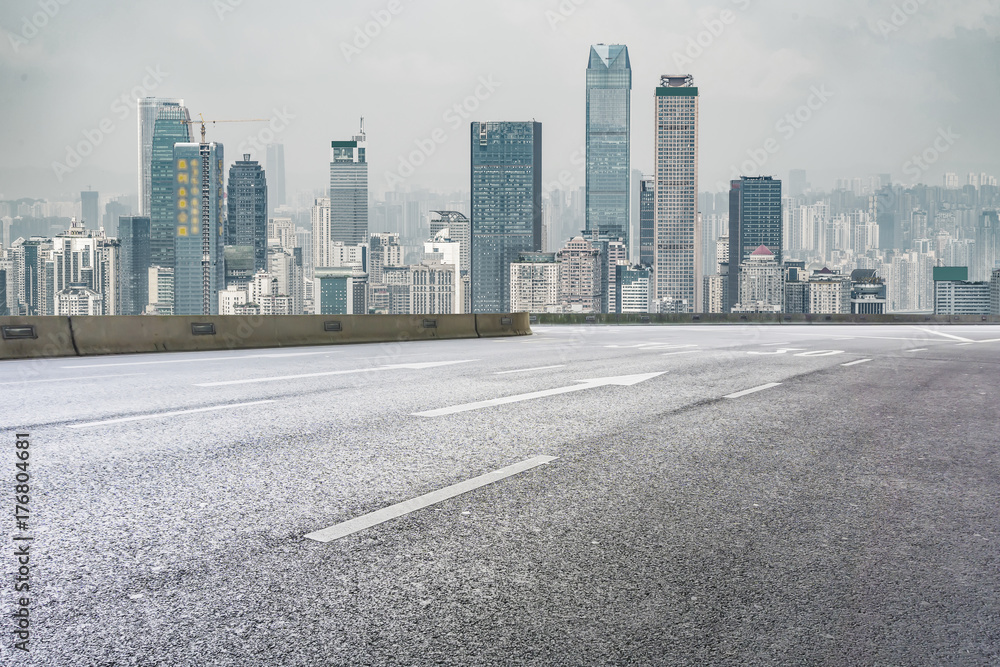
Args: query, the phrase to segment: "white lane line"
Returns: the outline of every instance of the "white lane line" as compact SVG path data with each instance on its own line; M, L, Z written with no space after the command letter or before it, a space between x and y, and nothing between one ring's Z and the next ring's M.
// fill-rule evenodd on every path
M762 344L762 346L775 346L790 345L793 343L789 342L780 342L776 343L772 343Z
M581 384L482 401L421 412L412 413L412 416L431 417L443 416L511 403L519 402L590 389L608 385L631 386L661 375L666 372L658 372L646 374L581 380Z
M989 339L987 340L983 340L975 341L978 343L989 343L1000 342L1000 339Z
M782 383L769 383L764 385L731 394L724 396L724 398L731 399L737 398L754 393L782 385Z
M468 480L417 497L305 535L304 537L319 542L326 543L355 533L477 489L551 462L559 458L551 456L538 456Z
M293 353L269 353L246 355L233 355L225 357L202 357L149 361L123 362L100 364L89 364L65 366L60 367L66 369L101 368L187 363L218 361L239 361L264 358L277 359L288 357L313 356L331 356L340 354L353 361L385 358L388 354L381 357L351 357L342 351L332 352L327 349L322 351ZM397 357L425 356L431 353L409 353L405 354L393 354L390 356Z
M660 356L667 356L687 354L696 353L701 352L701 350L686 350L684 351L670 352L664 353Z
M145 375L145 373L131 373L129 374L103 375L87 376L81 376L51 379L29 380L25 380L17 382L1 382L0 386L9 385L16 385L34 383L57 382L70 382L79 380L100 379L104 379L136 376Z
M424 369L471 362L479 360L457 360L459 361L426 362L407 364L398 364L365 368L322 372L235 380L205 383L197 383L193 386L204 387L212 387L274 382L289 380L363 373L399 369Z
M551 366L547 366L530 368L510 370L494 373L499 375L503 374L507 374L527 372L534 371L551 369L564 367L566 365L553 365Z
M914 352L927 351L928 348L917 348L913 349L905 350L905 352Z
M920 327L919 330L929 333L965 342L971 343L976 342L971 339L955 335L934 330L927 328Z
M869 362L873 359L862 359L842 364L840 365L843 367L848 367Z
M955 346L966 346L975 344L975 342L969 342L965 343L959 343Z
M69 425L68 428L78 429L111 424L152 419L162 418L188 414L223 410L240 408L276 402L273 400L262 400L251 402L216 406L167 412L154 414L121 418L76 424Z

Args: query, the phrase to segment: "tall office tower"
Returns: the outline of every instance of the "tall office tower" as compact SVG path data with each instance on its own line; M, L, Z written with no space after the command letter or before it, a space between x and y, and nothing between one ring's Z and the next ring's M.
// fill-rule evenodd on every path
M702 273L700 244L701 240L698 217L698 90L691 75L663 75L655 92L656 106L655 234L656 238L654 271L656 308L661 312L695 313L701 306Z
M175 174L173 178L175 182L173 209L175 224L174 300L173 311L175 315L207 315L218 314L218 291L224 288L224 241L225 237L223 203L224 156L222 144L213 143L177 143L173 149Z
M783 260L783 229L781 181L768 176L757 177L746 177L731 181L729 227L729 293L731 306L741 299L739 274L745 261L763 244L772 254L779 267Z
M653 266L655 257L655 178L643 176L640 182L639 215L639 264L645 266Z
M148 290L148 270L150 266L150 248L149 243L150 221L148 216L118 217L117 237L121 244L120 251L119 296L121 315L141 315L147 302Z
M361 131L349 141L331 141L330 184L330 241L339 241L347 245L357 245L367 243L368 239L368 165L366 161L366 142L362 118Z
M193 141L188 110L176 101L161 101L153 128L149 171L150 175L149 206L142 209L143 215L147 212L150 218L150 243L152 264L164 267L174 267L174 242L177 226L175 215L175 189L174 144L179 143L189 143Z
M468 274L471 263L471 227L469 219L462 213L457 211L431 211L432 217L430 221L430 238L435 238L438 233L444 229L448 230L447 237L453 241L458 242L461 248L461 257L459 269L462 274Z
M228 216L226 222L225 245L252 247L253 251L255 272L267 270L267 247L268 195L265 174L258 162L250 160L250 154L244 154L243 159L235 162L230 168L227 186L227 200Z
M269 212L286 203L285 169L284 154L284 145L280 143L273 143L266 146L265 169L267 176L267 197Z
M601 235L611 238L620 238L629 246L630 115L630 98L632 78L627 47L623 45L609 45L599 44L591 47L586 75L587 111L586 124L586 236L594 238Z
M471 127L471 235L472 307L474 313L506 312L510 304L509 266L523 252L540 251L542 223L542 128L539 122L502 122L472 122Z
M98 191L88 190L81 192L81 219L84 225L88 225L90 229L98 229L101 225L101 219L99 213L99 195Z
M152 152L155 126L161 108L167 104L181 108L185 107L183 99L148 97L137 99L138 145L138 196L138 216L151 216L151 202ZM193 141L189 133L183 141Z
M793 169L789 171L788 190L789 197L797 198L802 197L809 186L806 171L801 169Z

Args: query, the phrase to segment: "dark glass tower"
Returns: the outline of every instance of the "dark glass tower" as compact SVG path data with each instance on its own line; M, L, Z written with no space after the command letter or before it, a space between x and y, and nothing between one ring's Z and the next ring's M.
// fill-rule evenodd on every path
M190 118L187 108L172 102L164 102L159 109L153 132L150 167L151 192L150 197L150 236L151 264L171 269L174 265L174 243L176 222L174 212L174 144L192 142L189 122Z
M471 127L471 270L472 308L474 313L507 312L510 302L509 264L517 261L520 252L541 251L542 219L541 195L542 159L542 139L541 122L472 122Z
M782 184L780 180L767 176L757 177L746 177L731 181L729 231L729 282L730 308L739 298L739 282L740 264L762 245L767 247L773 254L778 264L783 262Z
M141 315L148 300L148 270L150 266L150 217L119 217L117 237L120 243L119 258L119 283L120 307L122 315Z
M174 146L174 180L176 184L173 201L175 262L174 267L174 315L218 315L218 291L224 288L224 239L223 182L224 166L223 145L212 142L203 144L193 143L179 143Z
M267 235L268 201L265 173L257 161L250 161L250 154L244 154L243 160L235 162L230 168L227 189L227 201L228 215L226 223L226 235L225 246L253 247L254 272L267 270Z
M640 226L639 224L640 240L639 264L646 266L653 266L655 259L655 179L651 177L643 177L640 184L639 211Z
M630 95L632 78L627 46L599 44L591 47L586 79L587 103L586 132L586 230L588 238L621 238L627 247L629 243L630 113Z
M284 160L284 145L279 143L267 145L266 152L265 167L268 183L268 203L272 210L286 203L285 167Z

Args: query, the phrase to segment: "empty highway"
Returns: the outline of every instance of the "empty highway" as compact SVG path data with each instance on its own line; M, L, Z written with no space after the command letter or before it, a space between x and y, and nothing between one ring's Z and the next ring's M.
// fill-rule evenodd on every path
M0 662L45 665L708 665L994 665L1000 663L1000 332L998 326L536 326L531 337L0 362L5 479L14 484L15 433L31 434L31 651L14 653L8 611ZM11 555L0 562L6 583L14 579L18 565Z

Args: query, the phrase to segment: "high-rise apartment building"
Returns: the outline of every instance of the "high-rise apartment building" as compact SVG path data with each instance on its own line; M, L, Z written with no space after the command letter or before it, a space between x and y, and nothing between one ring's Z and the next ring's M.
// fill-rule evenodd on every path
M361 132L348 141L331 141L330 179L330 241L339 241L347 245L356 245L366 243L368 239L368 165L366 159L366 140L362 122Z
M173 310L176 315L204 315L217 314L219 304L218 291L224 288L224 243L225 239L223 201L224 156L222 144L212 143L179 143L174 146L174 199L173 203L175 236L174 288L175 292Z
M226 236L224 245L253 247L254 272L267 270L268 191L264 172L257 161L250 160L250 154L244 154L243 159L235 162L230 168L227 186L227 204L228 214L225 227Z
M586 75L586 231L589 236L603 236L622 239L627 247L629 242L630 118L630 98L632 77L627 46L598 44L591 47Z
M698 215L698 90L691 75L664 75L655 91L655 254L654 273L657 308L660 312L691 313L698 311L702 301L701 234Z
M150 97L137 99L138 143L138 173L139 177L138 188L139 199L138 204L138 216L151 216L152 170L152 153L156 122L161 108L167 104L177 107L184 108L184 99L177 99ZM189 131L181 141L193 141Z
M269 212L286 204L285 164L284 157L284 145L280 143L273 143L266 146L265 169L267 176L267 197Z
M560 263L556 260L556 253L526 252L520 254L517 261L510 264L511 312L520 312L539 313L557 311L560 306Z
M471 127L471 238L472 306L475 313L506 312L510 305L510 265L523 252L540 251L542 228L542 123L530 122L472 122Z
M141 209L150 215L150 235L151 263L163 267L174 267L174 241L177 230L175 207L175 180L174 147L176 143L189 143L193 141L188 110L177 101L162 101L159 105L152 131L149 165L149 207Z
M729 225L729 265L729 293L732 305L741 298L740 273L742 266L760 246L764 246L772 253L777 264L781 265L783 258L783 229L781 181L768 176L756 177L745 177L731 181Z

